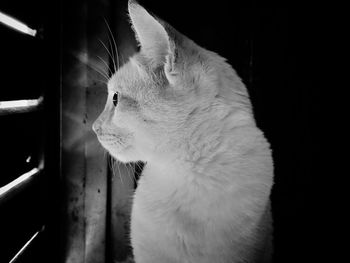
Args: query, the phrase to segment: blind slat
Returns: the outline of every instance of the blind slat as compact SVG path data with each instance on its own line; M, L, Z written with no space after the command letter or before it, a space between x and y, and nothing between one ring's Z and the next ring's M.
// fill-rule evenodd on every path
M33 179L39 175L42 169L40 168L33 168L33 169L26 173L20 176L16 179L9 183L4 186L0 187L0 203L11 196L30 183Z
M31 112L36 111L37 111L42 104L44 98L40 97L38 99L26 100L22 100L4 101L0 101L0 116L2 115L6 115Z
M11 28L18 31L31 36L35 37L38 31L29 27L25 24L10 16L2 12L0 12L0 23L2 23Z
M16 254L10 261L9 263L13 263L17 261L24 252L33 242L38 236L43 230L44 232L45 226L42 226L41 230L37 231L25 244Z

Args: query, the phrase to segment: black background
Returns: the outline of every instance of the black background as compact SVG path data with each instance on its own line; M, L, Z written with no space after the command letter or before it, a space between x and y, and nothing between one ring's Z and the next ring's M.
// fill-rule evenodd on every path
M225 57L242 78L249 91L258 125L264 132L271 144L275 165L275 183L272 194L272 203L275 233L274 237L275 249L274 262L319 262L327 257L323 249L328 241L325 237L326 225L322 221L321 204L327 206L320 194L319 183L323 171L320 165L320 158L322 154L320 129L321 111L320 97L322 90L314 80L319 77L323 54L320 50L321 34L323 30L322 17L319 11L305 7L293 8L285 6L260 6L251 1L213 1L143 1L138 2L200 45ZM12 14L34 27L40 27L52 18L48 25L56 36L46 43L52 50L43 57L39 51L42 44L15 33L0 25L0 100L24 98L33 98L45 91L44 86L57 82L56 74L61 74L57 57L60 53L59 45L62 40L65 48L69 49L69 42L65 36L65 26L60 36L60 24L67 26L74 16L74 4L64 0L61 19L58 1L51 7L42 1L1 1L0 10ZM40 145L43 136L33 131L33 127L43 125L35 114L18 116L16 120L0 116L0 159L1 165L0 180L2 184L29 167L25 160L28 155L39 151L35 145ZM23 198L22 205L16 204L17 209L9 214L0 205L1 230L0 237L1 241L0 254L4 255L4 250L15 250L15 241L27 237L18 238L13 234L24 217L19 211L25 211L28 221L34 215L25 201L31 198ZM132 35L127 23L126 12L126 1L113 1L111 15L120 20L128 35ZM44 126L59 121L58 114L45 119ZM59 96L53 84L53 91L45 89L51 98ZM55 214L45 205L40 211ZM21 236L26 231L18 230L16 235ZM119 37L119 41L129 41L128 38ZM49 134L55 134L55 131L49 130ZM130 45L136 44L131 40Z

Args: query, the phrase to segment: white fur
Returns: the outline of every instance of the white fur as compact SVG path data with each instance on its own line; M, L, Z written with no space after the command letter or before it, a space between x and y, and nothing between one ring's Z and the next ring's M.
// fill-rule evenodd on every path
M134 197L131 220L131 239L136 263L202 263L269 262L272 229L269 200L270 191L273 183L273 168L269 144L255 124L247 91L239 78L231 67L219 56L198 46L165 23L152 17L146 10L134 2L129 2L129 12L135 33L142 50L113 75L108 84L109 94L105 109L93 126L102 145L116 158L124 162L143 160L146 164ZM112 98L115 92L119 92L119 102L117 107L113 107Z

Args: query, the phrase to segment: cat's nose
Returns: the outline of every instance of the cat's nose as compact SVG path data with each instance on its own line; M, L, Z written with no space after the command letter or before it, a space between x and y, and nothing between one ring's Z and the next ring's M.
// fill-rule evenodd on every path
M99 134L101 129L100 123L96 120L93 124L92 127L93 131L97 134Z

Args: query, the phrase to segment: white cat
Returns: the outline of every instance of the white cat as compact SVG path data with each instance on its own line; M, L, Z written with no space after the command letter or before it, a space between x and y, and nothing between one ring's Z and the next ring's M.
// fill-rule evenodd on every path
M269 262L271 254L271 238L272 232L269 196L273 181L273 167L270 148L262 132L256 127L247 90L233 69L218 55L200 47L164 22L152 16L142 7L133 1L129 1L129 13L135 34L141 48L133 57L110 78L108 85L109 94L105 108L93 127L102 145L117 159L123 162L143 160L146 164L134 196L131 220L131 240L136 263L225 263L248 262Z

